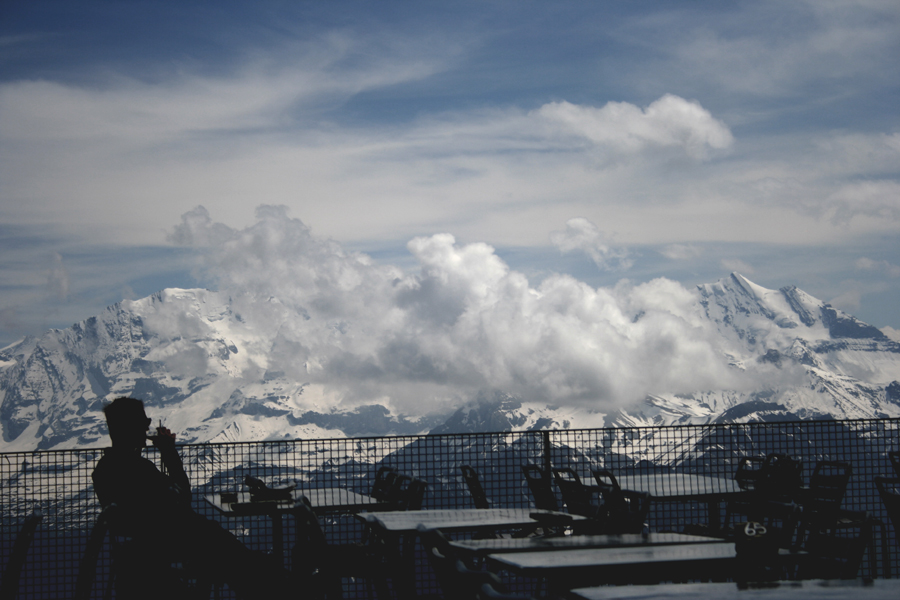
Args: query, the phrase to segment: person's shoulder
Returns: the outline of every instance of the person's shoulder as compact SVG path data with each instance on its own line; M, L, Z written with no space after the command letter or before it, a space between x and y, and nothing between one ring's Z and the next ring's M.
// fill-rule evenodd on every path
M97 471L114 470L122 468L134 469L137 468L150 468L155 469L153 462L137 453L121 451L114 448L107 448L102 456L97 463L94 470Z

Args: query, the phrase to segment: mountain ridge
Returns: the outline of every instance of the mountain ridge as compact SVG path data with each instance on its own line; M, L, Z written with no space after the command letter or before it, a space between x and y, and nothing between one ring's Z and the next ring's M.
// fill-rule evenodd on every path
M821 418L900 417L900 344L881 331L791 285L770 291L734 272L716 283L697 286L693 293L701 326L712 333L736 383L731 387L686 392L661 389L622 407L602 408L588 400L562 406L552 397L543 402L525 401L504 390L486 387L468 396L461 395L451 408L404 415L391 408L390 399L364 398L347 405L310 377L324 368L297 337L288 334L293 323L314 318L273 298L251 303L220 292L169 288L139 300L124 300L68 328L26 338L0 351L0 451L99 446L106 444L102 405L120 394L139 397L187 442L441 433L511 429L578 428Z

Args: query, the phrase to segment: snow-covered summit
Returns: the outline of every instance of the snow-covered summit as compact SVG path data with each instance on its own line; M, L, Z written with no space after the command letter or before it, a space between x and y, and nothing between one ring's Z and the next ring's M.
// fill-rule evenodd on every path
M476 374L484 381L457 380L461 371L443 363L459 333L443 321L432 320L435 331L450 333L432 336L413 353L394 336L363 337L354 323L334 317L334 306L318 311L280 302L277 298L236 297L201 289L167 289L144 299L123 301L69 328L27 338L0 351L0 451L106 445L102 405L120 394L139 397L186 441L250 440L470 431L503 428L562 428L807 418L867 418L900 415L900 345L876 329L792 286L770 291L736 273L690 292L670 282L652 284L658 293L629 319L599 301L613 294L576 288L562 280L568 291L594 299L578 305L577 322L571 306L537 320L538 302L559 303L558 298L533 292L522 305L504 307L506 341L494 339L492 348L513 352L535 332L535 324L576 330L587 351L607 345L606 335L617 335L621 347L647 345L675 366L680 358L671 353L701 345L713 351L689 355L721 362L719 384L697 389L666 389L672 379L653 380L654 364L635 365L646 372L649 392L612 406L601 391L578 391L579 379L565 380L577 356L561 346L560 370L535 361L543 379L569 391L568 398L523 396L486 379L501 359ZM421 393L420 412L399 411L392 398L367 382L402 377L410 394ZM405 303L389 314L399 319L400 310L424 312L422 303ZM674 331L684 339L672 340L672 314L691 325ZM471 309L457 323L469 328L479 323ZM527 371L514 372L501 381L527 380ZM575 365L587 373L602 362ZM670 290L675 310L664 305ZM488 332L497 338L495 321ZM523 329L508 328L519 320ZM706 366L688 362L683 368Z

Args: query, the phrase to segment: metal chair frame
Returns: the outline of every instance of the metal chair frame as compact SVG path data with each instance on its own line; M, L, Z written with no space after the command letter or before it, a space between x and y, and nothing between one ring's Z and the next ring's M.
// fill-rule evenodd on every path
M555 511L559 510L559 505L552 488L551 475L536 465L528 464L521 467L523 473L534 500L536 508L543 510L551 510Z
M24 519L23 524L17 535L3 573L2 581L0 581L0 600L14 600L18 591L22 568L24 566L28 551L33 541L37 529L43 518L41 512L36 512L29 515Z
M469 491L472 497L475 507L481 509L486 509L491 506L481 482L477 471L472 467L468 465L461 465L460 470Z

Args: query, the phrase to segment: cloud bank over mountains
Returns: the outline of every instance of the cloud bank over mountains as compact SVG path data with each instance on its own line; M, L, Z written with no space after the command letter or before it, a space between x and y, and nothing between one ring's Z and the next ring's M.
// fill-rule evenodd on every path
M526 11L517 2L414 3L387 1L372 4L259 2L249 5L127 4L110 11L107 2L8 2L0 31L0 229L0 347L51 328L64 328L121 300L146 297L161 289L197 287L185 266L194 251L165 244L165 234L184 212L199 203L236 232L252 227L254 205L286 205L319 235L340 240L346 247L395 260L410 239L451 231L461 247L483 241L533 283L555 271L606 289L623 273L641 283L663 276L693 288L735 268L771 288L791 283L873 324L899 326L900 122L897 113L900 12L896 1L714 3L532 3Z
M284 348L285 364L277 366L295 379L325 389L346 408L380 399L401 414L421 414L430 403L434 411L445 410L483 389L501 389L528 401L587 407L606 412L660 390L686 393L700 389L740 389L772 368L757 364L742 372L728 367L722 336L702 315L695 293L670 280L660 279L637 285L624 280L612 288L594 288L567 275L551 275L535 286L499 258L492 247L483 243L459 244L449 233L411 239L407 247L419 266L412 273L378 263L365 254L346 251L339 243L315 236L300 220L289 217L284 207L260 206L255 224L240 230L215 222L202 206L186 214L170 236L174 242L196 248L202 255L199 276L247 311L240 316L250 327L266 333Z

